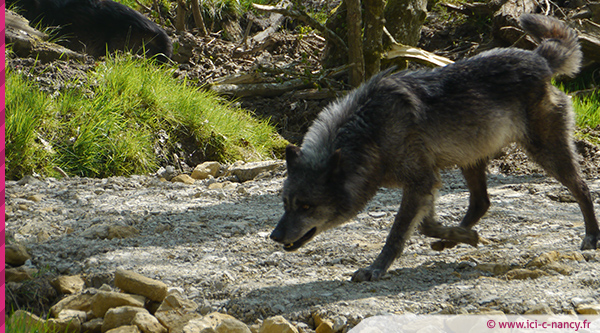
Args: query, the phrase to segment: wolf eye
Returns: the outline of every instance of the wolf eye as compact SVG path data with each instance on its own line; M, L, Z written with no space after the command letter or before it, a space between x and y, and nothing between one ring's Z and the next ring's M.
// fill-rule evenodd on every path
M307 204L304 204L301 206L302 210L306 211L310 209L311 207L311 206Z

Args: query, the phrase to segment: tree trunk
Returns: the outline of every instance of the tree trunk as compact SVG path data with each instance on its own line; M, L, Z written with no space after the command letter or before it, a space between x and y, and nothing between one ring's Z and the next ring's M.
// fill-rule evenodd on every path
M385 25L390 33L398 43L412 46L416 46L420 38L422 25L427 15L427 0L388 0L384 14L386 21Z
M199 4L199 0L191 0L191 4L194 20L196 26L199 30L199 34L203 37L207 35L207 31L205 25L201 12Z
M185 31L185 18L187 10L186 9L185 1L183 0L177 0L176 18L175 27L177 31Z
M383 0L364 0L363 8L370 8L364 10L364 30L363 47L364 56L370 60L365 59L365 73L367 77L377 72L380 66L377 62L379 58L374 58L380 56L383 50L388 44L380 46L376 43L381 40L382 28L376 28L384 23L388 30L398 43L415 46L420 38L421 28L427 13L426 8L427 0L388 0L383 10L384 21L377 22L378 13L384 2ZM347 11L346 0L344 0L327 20L326 26L344 40L348 40L348 31L346 21ZM348 62L348 53L343 52L334 44L328 41L324 53L322 60L324 68L332 68ZM367 23L369 21L376 23Z
M364 47L363 51L364 55L365 71L365 78L369 78L380 71L381 59L383 51L382 39L385 20L384 19L384 10L385 4L384 0L364 0L364 6L365 10L364 17L364 35L363 39Z
M347 41L348 32L347 28L346 19L347 9L345 1L342 1L338 7L334 10L332 15L327 20L325 26L339 36L343 40ZM324 52L322 59L322 64L324 68L334 68L344 64L348 63L348 53L342 52L340 47L328 40Z
M347 13L348 41L349 52L348 53L348 61L351 65L349 81L352 86L357 87L362 83L365 77L365 59L363 57L363 47L361 29L362 31L361 6L360 0L346 0Z

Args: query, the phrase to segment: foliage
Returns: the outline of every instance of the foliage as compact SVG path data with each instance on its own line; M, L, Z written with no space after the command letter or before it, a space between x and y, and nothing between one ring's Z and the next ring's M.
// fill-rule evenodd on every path
M34 172L52 176L55 165L72 175L99 177L148 173L156 169L162 157L157 151L170 152L182 150L198 159L228 162L238 159L253 160L271 157L281 153L286 143L267 122L254 119L248 112L223 101L213 94L187 85L171 77L168 68L154 66L150 61L127 56L115 56L98 65L85 82L73 82L64 86L80 88L67 88L55 97L40 91L38 86L9 68L7 72L6 107L6 179L16 179ZM179 157L185 161L190 155Z

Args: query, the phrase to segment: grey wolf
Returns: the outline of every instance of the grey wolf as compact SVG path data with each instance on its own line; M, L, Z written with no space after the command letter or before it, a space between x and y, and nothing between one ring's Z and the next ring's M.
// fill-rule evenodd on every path
M138 12L122 4L109 0L9 0L8 4L14 4L20 9L19 13L29 20L32 25L57 26L60 38L58 42L76 51L84 52L95 57L106 55L107 51L111 53L118 50L125 50L150 56L156 56L158 60L165 61L172 56L172 43L164 30Z
M551 84L551 78L556 74L573 75L578 72L582 56L575 32L558 20L539 15L525 15L520 18L522 28L539 41L539 46L533 51L514 48L497 48L441 68L430 70L380 73L359 88L325 108L310 127L300 147L291 145L286 148L287 174L282 193L285 212L270 237L288 251L296 250L320 233L346 222L360 212L381 186L403 188L401 205L382 251L370 266L358 270L353 276L352 281L378 280L401 253L408 237L418 225L426 236L440 238L431 246L438 250L454 246L458 241L477 246L479 236L471 229L485 213L490 205L486 182L486 163L508 144L515 141L527 151L528 155L569 189L579 204L585 223L585 234L581 249L596 249L600 233L589 190L580 173L572 137L574 126L572 106L568 97ZM439 169L460 166L470 193L469 207L458 227L445 227L435 221L434 198L440 183Z

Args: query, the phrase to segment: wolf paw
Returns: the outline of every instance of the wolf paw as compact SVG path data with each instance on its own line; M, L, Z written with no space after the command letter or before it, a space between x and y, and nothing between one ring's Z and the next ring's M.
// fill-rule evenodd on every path
M385 271L380 269L366 268L362 268L355 272L353 276L352 277L351 281L356 282L373 281L377 281L382 277L385 272Z
M600 234L589 234L584 237L581 247L581 250L593 250L598 248L597 244L600 238Z
M439 240L441 241L436 241L430 244L431 248L432 249L436 251L443 251L444 249L451 248L455 247L458 243L453 241L443 240Z

